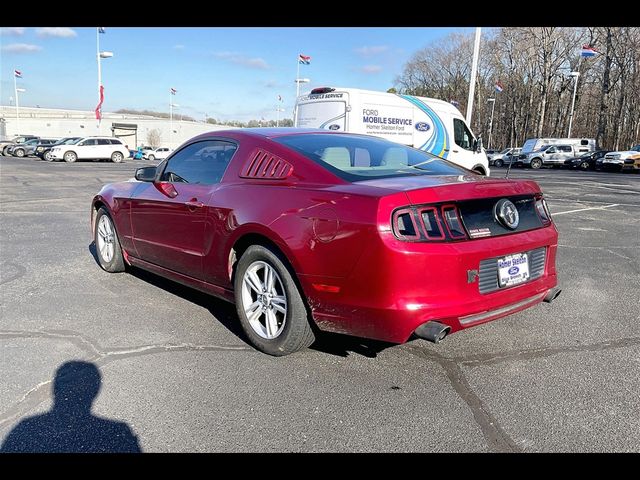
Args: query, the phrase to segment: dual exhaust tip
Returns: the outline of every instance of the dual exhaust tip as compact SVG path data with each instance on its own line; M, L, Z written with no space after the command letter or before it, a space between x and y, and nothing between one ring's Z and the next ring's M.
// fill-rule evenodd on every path
M443 340L451 331L451 327L436 321L429 321L419 326L414 333L417 337L427 340L436 344ZM549 290L543 300L547 303L553 302L560 294L562 290L556 287Z

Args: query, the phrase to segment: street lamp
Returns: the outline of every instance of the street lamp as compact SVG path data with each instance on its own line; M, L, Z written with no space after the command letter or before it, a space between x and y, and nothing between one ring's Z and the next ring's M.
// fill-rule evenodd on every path
M495 98L488 98L487 101L492 103L491 115L490 117L489 132L488 136L487 149L490 149L491 143L492 127L493 119L495 104Z
M578 80L580 73L577 71L572 71L569 75L570 77L574 77L575 79L571 108L570 112L569 121L568 134L567 138L571 138L572 123L573 119L575 102Z

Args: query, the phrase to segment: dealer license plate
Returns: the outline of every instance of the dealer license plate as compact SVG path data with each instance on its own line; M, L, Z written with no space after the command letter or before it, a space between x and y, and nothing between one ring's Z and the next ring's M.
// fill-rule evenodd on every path
M506 287L516 285L524 282L529 279L529 270L528 257L527 253L520 253L498 258L498 267L499 287Z

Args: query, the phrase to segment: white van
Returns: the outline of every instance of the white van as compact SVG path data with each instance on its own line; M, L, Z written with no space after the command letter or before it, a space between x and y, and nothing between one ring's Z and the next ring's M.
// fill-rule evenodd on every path
M485 175L489 174L488 160L479 140L472 133L460 111L450 103L436 99L349 88L315 88L309 94L298 97L294 116L296 127L316 128L371 135L430 152L464 167Z

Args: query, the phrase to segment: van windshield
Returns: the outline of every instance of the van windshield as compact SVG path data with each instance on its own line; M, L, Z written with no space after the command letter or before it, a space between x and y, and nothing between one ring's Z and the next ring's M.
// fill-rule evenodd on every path
M469 171L432 154L386 140L374 137L351 135L318 133L314 134L290 135L274 138L273 140L303 155L345 180L352 182L380 178L422 175L468 175Z

